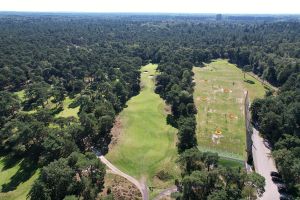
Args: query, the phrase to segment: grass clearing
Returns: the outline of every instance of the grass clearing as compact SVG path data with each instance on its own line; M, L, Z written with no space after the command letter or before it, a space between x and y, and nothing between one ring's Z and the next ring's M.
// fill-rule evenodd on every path
M57 113L56 117L65 117L65 118L69 117L73 117L78 118L79 106L74 108L69 108L69 105L75 100L70 98L71 97L66 97L64 101L63 102L63 111L61 111L58 115Z
M17 92L14 92L14 94L18 96L18 97L21 101L22 102L26 101L25 100L25 89L21 90Z
M39 171L26 160L21 160L7 159L7 157L2 156L0 159L0 199L7 200L25 200L27 195L30 190L33 183L39 176Z
M196 118L197 118L197 137L200 150L208 150L220 153L221 156L231 157L231 158L243 160L245 155L246 141L244 111L244 101L245 91L248 90L251 101L252 100L257 97L263 97L265 92L264 86L254 78L246 74L244 80L244 75L242 71L234 65L225 60L218 59L214 61L202 68L196 67L193 68L195 84L194 100L198 111Z
M75 99L73 98L72 100L71 98L67 96L62 103L63 107L63 111L54 116L57 117L65 117L65 118L69 117L73 117L78 118L78 113L80 108L79 106L74 108L69 108L69 106ZM14 92L14 94L18 96L22 103L23 102L26 100L25 94L25 91L24 89L17 92ZM50 97L46 103L45 101L45 108L49 109L53 109L57 106L56 104L51 102L51 101L53 98L54 97ZM40 107L27 111L22 111L32 115L38 111L38 109L42 108L42 106L38 106Z
M127 103L127 107L121 112L119 116L121 124L121 133L118 139L117 144L113 146L107 156L107 159L123 171L139 179L147 180L147 185L153 187L163 188L173 183L174 178L178 176L179 172L179 169L175 163L177 158L176 139L176 129L166 124L166 118L167 114L165 110L165 102L154 92L156 71L157 65L151 64L141 67L141 86L142 88L140 94L130 99ZM159 180L155 175L162 170L174 177L164 181Z

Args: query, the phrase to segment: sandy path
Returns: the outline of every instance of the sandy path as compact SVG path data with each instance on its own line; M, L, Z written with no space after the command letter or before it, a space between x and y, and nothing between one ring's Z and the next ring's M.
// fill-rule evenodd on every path
M152 200L159 200L164 197L170 195L172 193L176 192L177 191L177 187L176 186L172 186L172 187L166 189L159 193L159 195Z
M106 159L100 152L93 148L92 149L92 150L101 161L103 163L110 169L110 172L121 176L125 178L136 186L140 191L142 195L143 200L148 200L149 198L148 190L146 184L142 183L141 183L131 176L125 173L120 170Z

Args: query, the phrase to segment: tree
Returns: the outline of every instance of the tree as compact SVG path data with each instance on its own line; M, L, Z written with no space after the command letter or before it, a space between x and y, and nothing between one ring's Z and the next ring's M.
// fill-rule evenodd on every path
M260 123L260 131L273 143L278 140L281 136L282 120L280 116L271 111L267 113L266 113Z
M13 115L15 115L20 108L20 104L18 98L10 93L9 92L1 91L0 92L0 129L5 123L5 122L9 120Z
M27 102L25 103L29 106L28 107L32 106L33 107L42 106L44 109L45 105L45 102L47 102L50 95L50 87L47 83L43 82L39 82L29 85L29 87L25 91Z
M245 185L242 193L243 193L246 198L247 196L247 199L257 199L256 193L260 197L261 197L265 191L264 186L265 188L265 178L260 175L254 172L247 175L247 177L245 181Z
M181 154L178 160L179 163L183 174L187 174L190 175L193 171L197 170L201 170L204 166L203 162L202 161L203 155L199 150L195 148L190 148L192 149L188 149Z
M41 174L38 180L33 184L32 189L31 189L29 194L32 200L33 199L41 199L38 195L42 194L40 193L45 193L47 198L52 199L62 199L69 193L70 189L69 190L70 183L72 183L74 179L72 178L75 177L75 173L70 166L68 166L67 160L61 159L58 160L51 163L46 167L42 168Z
M213 191L207 198L207 200L220 200L229 199L228 195L226 191L222 189L222 190Z
M179 124L178 141L178 145L177 143L178 149L178 151L181 153L188 149L195 147L197 145L197 141L195 135L195 119L192 117L188 117L190 118L181 118L178 123Z

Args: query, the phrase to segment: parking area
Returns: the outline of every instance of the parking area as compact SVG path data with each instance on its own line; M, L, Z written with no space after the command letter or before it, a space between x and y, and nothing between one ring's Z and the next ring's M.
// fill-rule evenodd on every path
M278 200L280 199L280 195L278 191L277 185L272 181L271 172L277 172L277 171L274 160L271 156L271 150L267 148L262 137L260 137L259 133L254 127L252 137L253 144L252 148L253 158L255 169L255 171L264 177L265 177L266 182L265 191L263 195L260 199L263 200Z

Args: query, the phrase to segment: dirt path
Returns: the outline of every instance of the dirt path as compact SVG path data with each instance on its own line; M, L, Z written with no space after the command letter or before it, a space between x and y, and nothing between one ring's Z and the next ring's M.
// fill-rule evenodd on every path
M177 191L177 187L176 186L172 186L172 187L166 189L159 193L159 195L152 200L159 200L164 197L170 195L172 193L176 192Z
M277 171L274 160L273 159L271 155L271 151L264 145L263 138L260 136L258 131L254 128L253 127L253 132L252 137L253 143L252 150L253 154L253 158L255 169L256 172L264 177L266 182L264 195L259 199L264 200L279 200L280 195L278 191L277 187L272 180L270 175L271 171Z
M93 151L96 155L101 161L103 163L110 169L110 172L116 174L125 178L136 186L140 191L142 195L143 200L148 200L149 198L148 190L146 185L145 183L141 183L131 176L125 173L120 170L107 160L104 156L100 154L100 152L94 149L92 149Z

